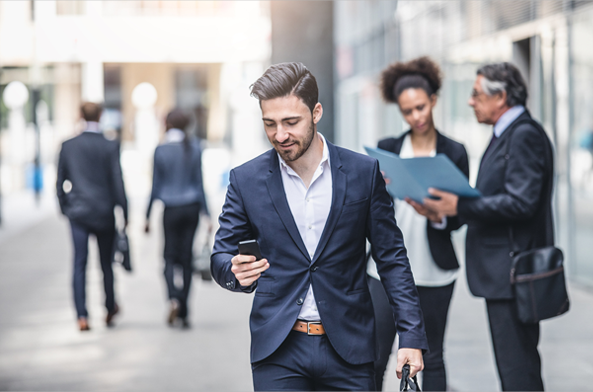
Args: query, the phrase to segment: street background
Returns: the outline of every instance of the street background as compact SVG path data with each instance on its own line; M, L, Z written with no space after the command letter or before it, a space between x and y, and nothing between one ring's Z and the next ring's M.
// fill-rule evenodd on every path
M318 129L330 142L360 152L384 137L397 135L407 129L396 106L383 103L378 86L380 71L392 62L428 55L441 65L445 77L435 114L437 129L466 146L470 160L470 183L474 183L480 158L490 137L491 129L478 124L467 103L477 67L487 62L510 61L517 65L529 84L528 110L543 124L554 145L556 156L555 214L557 242L565 253L571 309L567 315L542 323L541 347L544 381L548 390L589 390L593 384L593 272L591 240L593 236L593 64L593 1L572 0L322 1L90 1L55 0L0 1L0 390L251 390L248 319L253 297L229 292L196 276L191 296L191 330L172 329L166 326L167 303L163 276L161 206L155 206L150 236L142 231L150 187L153 151L163 136L165 114L176 106L191 114L190 132L203 139L204 180L212 215L217 217L224 198L229 170L270 148L262 128L258 102L249 96L249 87L271 63L302 61L317 78L324 115ZM61 143L85 128L77 112L82 101L102 102L105 108L101 125L107 137L121 140L121 160L131 211L129 232L134 270L131 275L116 266L116 296L122 308L114 329L106 329L96 245L91 240L87 287L91 332L77 331L71 291L72 248L68 221L59 214L54 188L57 157ZM499 390L483 301L470 296L462 273L456 284L445 343L450 387L459 390ZM387 373L386 390L398 390L393 360ZM464 228L454 235L458 254L463 262Z

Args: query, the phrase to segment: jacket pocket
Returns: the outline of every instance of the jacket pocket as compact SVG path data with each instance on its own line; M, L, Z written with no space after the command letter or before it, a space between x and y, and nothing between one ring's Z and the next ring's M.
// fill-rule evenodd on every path
M263 275L258 280L258 285L255 292L255 296L263 296L274 297L275 295L274 289L275 283L275 278Z

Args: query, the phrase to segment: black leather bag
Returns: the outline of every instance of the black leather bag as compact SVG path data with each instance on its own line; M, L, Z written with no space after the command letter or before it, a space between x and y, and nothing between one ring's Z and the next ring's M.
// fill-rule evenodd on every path
M126 271L131 272L132 270L131 264L130 255L129 243L127 235L124 230L116 230L114 242L113 259L112 257L113 262L120 263Z
M402 376L400 384L400 391L421 391L417 380L417 376L410 378L410 368L408 364L405 364L402 369Z
M528 324L555 317L567 312L570 304L566 288L563 261L563 254L561 250L553 246L550 246L513 254L510 280L513 286L519 318L521 322Z

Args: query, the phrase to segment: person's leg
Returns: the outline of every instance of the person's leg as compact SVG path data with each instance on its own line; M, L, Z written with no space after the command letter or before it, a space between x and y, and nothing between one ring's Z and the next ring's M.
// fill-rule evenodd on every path
M384 379L384 375L396 336L396 330L393 312L382 284L380 281L369 276L367 279L373 305L375 318L376 336L376 343L377 359L374 363L375 379L376 390L381 392Z
M86 307L86 269L88 254L88 241L89 233L87 229L80 225L70 221L73 241L74 253L73 280L73 288L74 300L78 318L88 318L88 313Z
M103 274L103 279L105 295L105 303L108 313L114 312L116 306L114 290L114 279L112 266L112 262L115 234L115 230L104 231L95 233L99 249L100 262Z
M188 313L188 300L193 274L192 262L193 260L193 246L195 234L198 226L200 213L200 208L199 204L193 204L184 207L185 213L185 218L182 225L180 225L180 259L183 270L183 287L180 294L180 311L178 315L181 319L186 320Z
M163 215L164 239L164 257L165 263L164 274L168 292L168 296L170 300L179 301L180 294L178 289L175 285L174 278L174 273L175 265L178 264L179 235L178 228L179 215L176 207L165 207Z
M454 283L450 284L442 287L417 287L421 306L424 317L429 350L423 357L424 363L422 390L429 391L447 391L446 372L443 355L443 344L447 318L450 303L454 287Z
M351 364L347 362L335 351L326 335L322 336L306 336L317 340L317 344L312 361L314 365L314 390L319 391L376 391L375 380L374 362L356 365Z
M539 324L522 324L518 318L515 300L486 300L493 347L502 389L506 391L543 391L544 387L541 375L541 361L538 350L539 332Z
M252 363L252 372L254 387L254 391L314 391L312 376L309 368L311 364L315 343L320 337L307 336L307 334L295 331L291 331L286 339L278 349L270 356L261 361Z

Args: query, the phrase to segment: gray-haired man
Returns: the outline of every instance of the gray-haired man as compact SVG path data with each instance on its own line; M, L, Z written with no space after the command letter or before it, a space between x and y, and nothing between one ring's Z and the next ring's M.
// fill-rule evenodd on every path
M482 158L476 184L483 196L476 199L463 199L449 193L433 190L434 196L439 196L440 200L425 200L425 206L444 215L452 216L457 215L468 222L466 246L466 268L469 287L473 294L486 300L493 346L502 390L543 390L540 356L537 349L539 338L539 324L524 324L519 321L509 276L511 265L510 253L554 244L553 221L551 202L553 187L553 154L550 140L539 124L533 120L525 107L527 96L527 87L517 68L508 62L483 66L479 69L469 103L474 109L477 120L481 123L493 125L493 136Z

